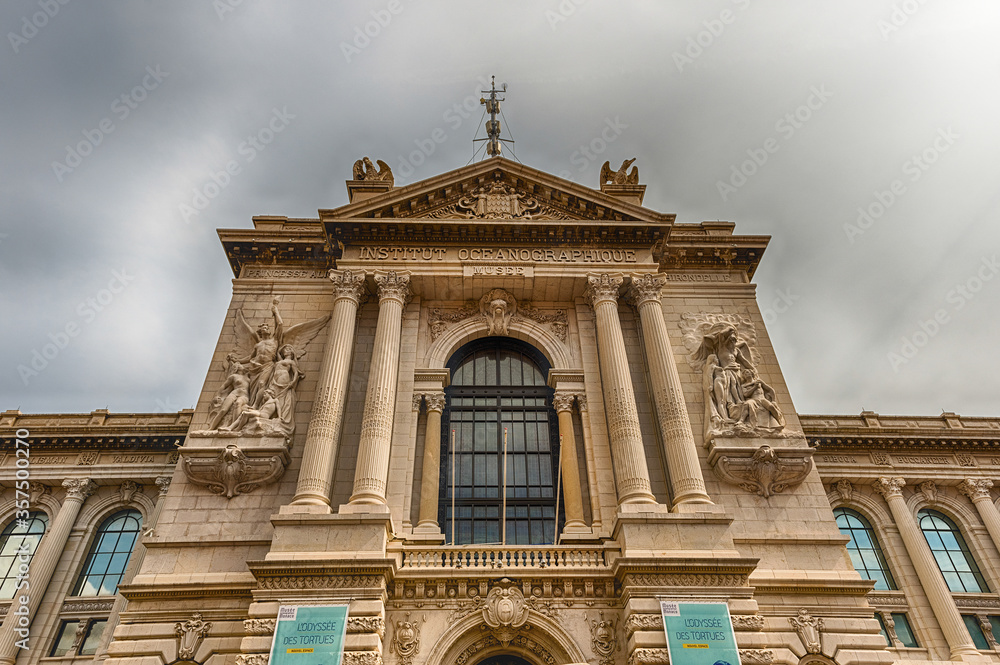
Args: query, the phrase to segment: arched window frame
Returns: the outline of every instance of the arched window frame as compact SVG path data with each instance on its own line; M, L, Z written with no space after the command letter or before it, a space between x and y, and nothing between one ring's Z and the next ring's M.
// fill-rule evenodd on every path
M551 401L553 392L546 383L550 363L539 350L523 341L507 337L491 336L470 341L454 352L446 365L452 373L451 385L445 389L446 405L443 415L439 507L439 522L448 542L459 544L481 544L500 543L503 530L499 517L504 501L498 490L493 496L463 497L461 482L454 506L459 515L459 527L453 537L451 517L452 503L452 433L458 413L469 414L482 408L491 411L494 407L484 405L490 399L496 399L495 434L497 438L495 452L488 444L484 454L496 453L502 460L502 439L505 414L524 414L527 422L531 413L545 443L539 442L540 496L520 495L531 492L531 484L518 485L513 478L517 455L530 456L535 451L517 449L513 433L509 436L506 529L506 545L552 544L556 534L556 524L562 521L562 498L556 515L556 489L559 460L558 424ZM499 372L502 354L518 354L536 368L532 380L521 385L509 385L500 380L493 385L468 384L459 369L478 355L492 353ZM462 521L470 519L462 515L471 508L473 512L470 530L463 534ZM494 467L498 483L502 484L503 463L498 459ZM475 451L466 450L458 457L480 452L477 444ZM456 467L456 475L463 478L463 469ZM462 448L462 436L458 436L458 448ZM488 429L487 438L494 436L492 429ZM477 399L472 407L470 399ZM548 466L543 460L547 456Z
M103 519L97 529L70 594L75 597L86 597L114 595L123 576L141 531L143 516L137 508L124 508L114 512ZM119 529L111 530L118 520L124 520ZM93 579L97 579L97 585L93 586Z
M877 534L870 520L862 513L852 508L845 506L839 506L833 510L838 527L843 535L848 535L851 539L847 546L855 570L865 578L876 580L875 589L894 590L898 588ZM863 548L855 536L856 532L863 533L873 547ZM856 520L860 523L859 527L843 527L839 521L842 516L846 521L852 519ZM848 529L849 533L845 533L844 528ZM870 551L869 557L864 555ZM857 564L860 560L862 568ZM876 571L876 575L871 574Z
M49 518L46 512L39 510L29 512L25 530L15 533L19 528L17 518L11 518L0 534L0 572L5 573L0 583L0 600L12 599L16 593L18 584L17 580L20 575L20 565L25 562L19 558L23 544L27 541L29 545L30 553L26 559L29 564L34 555L41 540L48 527Z
M989 587L963 534L956 521L943 513L929 508L924 508L917 513L917 521L920 528L950 591L958 593L966 592L973 593L989 593ZM946 529L939 528L934 519L945 523Z

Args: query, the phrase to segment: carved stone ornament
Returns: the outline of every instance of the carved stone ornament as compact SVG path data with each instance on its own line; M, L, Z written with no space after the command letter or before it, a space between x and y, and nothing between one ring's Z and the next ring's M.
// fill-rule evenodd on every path
M987 614L978 614L976 615L983 633L992 649L997 649L999 645L994 635L992 625Z
M928 504L933 505L937 502L937 498L938 490L936 484L932 481L928 480L919 484L918 487Z
M378 289L378 296L380 301L392 299L396 300L405 306L409 301L412 295L410 288L410 273L403 271L391 271L377 270L374 274L374 279Z
M171 483L171 477L163 476L155 478L155 484L158 486L159 496L163 496L167 494Z
M576 393L570 393L561 391L557 391L552 398L552 406L557 413L565 411L571 411L576 397Z
M365 156L354 163L353 170L353 179L356 181L386 181L391 187L394 183L394 178L390 168L383 160L375 160L378 166L377 170L369 157Z
M484 622L496 638L506 648L527 621L529 611L522 592L518 587L512 585L509 579L504 578L499 585L493 588L486 597L482 612Z
M333 284L334 288L334 300L345 298L352 300L357 304L361 304L362 300L366 298L365 281L365 271L339 270L331 269L328 273L329 278Z
M743 665L769 665L774 662L774 652L769 649L739 649L740 660Z
M65 479L62 484L66 491L66 498L82 501L86 500L98 487L96 483L89 479Z
M463 213L470 218L511 219L530 219L542 208L537 200L531 197L527 193L501 181L497 172L494 182L480 186L472 190L469 195L460 199L455 207L457 213Z
M665 648L649 648L639 647L634 649L628 660L628 665L667 665L669 662L669 651Z
M534 308L528 303L520 303L517 314L518 318L529 319L543 325L548 324L552 328L553 332L560 341L565 342L568 330L568 319L565 310L556 310L548 313L542 310Z
M888 454L882 451L869 451L870 458L873 465L884 466L890 466L891 464Z
M650 301L655 301L658 305L661 300L662 290L667 281L666 276L662 274L658 274L646 273L633 275L631 283L626 295L628 302L637 308L645 302Z
M808 654L818 654L822 652L821 637L821 633L825 627L821 618L812 617L807 609L803 608L798 611L797 616L788 619L791 625L797 632Z
M424 398L427 410L428 411L434 411L442 413L447 403L445 395L443 392L437 392L435 393L428 393L424 394Z
M225 362L227 377L211 401L207 429L192 431L191 436L283 436L289 439L293 433L297 385L305 375L299 368L299 363L306 354L306 346L328 322L330 315L308 321L286 328L278 309L280 298L274 297L270 307L273 329L268 321L262 321L254 330L247 321L242 309L236 312L233 328L238 347L227 355Z
M852 501L853 491L853 484L848 480L842 479L833 486L843 501L848 502Z
M127 503L131 502L135 495L141 492L141 486L130 480L126 480L121 485L118 492L120 498L122 502Z
M589 620L592 642L592 649L602 665L611 665L614 661L614 654L619 648L616 632L615 619L604 619L604 613L600 611L598 620Z
M347 625L347 633L374 633L378 635L380 639L384 636L385 630L385 620L379 616L369 616L365 617L349 617Z
M271 635L275 632L276 619L270 618L252 618L243 620L244 630L247 635Z
M482 315L486 320L488 325L488 335L501 335L505 336L509 334L509 324L517 312L517 302L513 295L502 289L494 289L481 296L479 303L479 308Z
M716 314L687 314L682 315L681 325L684 343L689 353L689 361L694 369L702 371L705 399L706 445L716 436L780 436L785 426L783 414L777 405L775 391L759 377L756 367L757 363L751 347L756 338L751 322L744 317Z
M613 171L610 166L610 161L606 161L601 168L600 180L601 184L630 185L638 184L638 167L632 167L631 173L628 172L628 167L632 165L637 158L625 159L617 171Z
M731 617L734 630L739 631L761 631L764 627L764 618L759 615L734 615Z
M255 653L253 654L239 654L236 658L236 665L268 665L269 661L269 653Z
M774 448L765 444L756 449L730 448L716 447L710 452L709 461L718 476L725 481L739 486L746 491L768 498L773 494L780 493L803 482L813 469L812 450L796 448Z
M423 616L417 621L410 621L410 613L407 612L404 619L398 620L394 623L393 637L389 648L398 656L399 662L403 665L411 665L414 657L419 653L420 645L420 632L421 624L427 620Z
M29 483L29 505L33 506L37 505L42 496L52 493L50 487L38 482L33 481Z
M432 341L435 340L452 324L480 314L479 304L471 301L458 310L445 310L438 308L431 308L428 321Z
M959 490L973 501L984 499L988 500L992 500L990 491L994 484L992 480L983 478L979 479L966 478L958 487Z
M513 646L535 655L545 665L555 665L556 660L549 650L542 644L523 635L518 635L510 642ZM494 635L487 635L466 647L455 659L455 665L467 665L476 654L485 649L496 646L500 643Z
M376 651L345 651L343 657L343 665L382 665L383 661L380 653Z
M593 307L603 302L609 301L613 303L617 303L619 294L619 290L624 281L624 277L620 274L601 273L599 274L588 274L587 279L588 286L585 295Z
M203 620L201 613L195 613L190 620L175 623L175 633L178 638L177 660L193 660L198 647L203 639L207 636L212 624Z
M898 636L895 630L895 623L891 612L886 611L879 612L886 630L886 632L894 647L903 647L904 645Z
M262 440L263 445L242 449L238 444L230 444L220 451L216 448L201 448L185 447L181 449L183 456L182 468L189 482L206 487L212 492L230 499L276 481L282 474L290 459L285 445L274 438ZM270 441L276 445L265 445Z
M905 480L900 477L891 478L889 477L881 477L872 484L873 490L887 499L894 497L902 497L902 489L906 484Z

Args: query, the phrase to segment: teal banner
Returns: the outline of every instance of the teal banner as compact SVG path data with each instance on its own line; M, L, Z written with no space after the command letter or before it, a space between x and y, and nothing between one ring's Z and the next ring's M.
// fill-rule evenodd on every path
M271 650L270 665L341 665L346 632L348 607L344 605L308 606L280 606Z
M741 665L727 603L722 602L697 602L661 601L661 608L671 665Z

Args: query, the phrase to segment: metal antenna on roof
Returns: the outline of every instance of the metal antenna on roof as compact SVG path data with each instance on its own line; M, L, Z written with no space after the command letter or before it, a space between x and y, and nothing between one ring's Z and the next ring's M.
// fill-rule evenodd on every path
M485 124L487 138L473 139L474 147L474 156L479 152L475 145L480 142L485 142L485 154L491 157L501 156L503 142L507 143L513 148L514 140L501 138L501 123L497 116L502 114L500 103L506 99L502 97L498 97L498 93L506 92L507 85L503 83L500 91L495 86L495 76L491 76L491 89L480 91L490 96L481 98L480 103L485 106L484 118L487 112L489 117Z

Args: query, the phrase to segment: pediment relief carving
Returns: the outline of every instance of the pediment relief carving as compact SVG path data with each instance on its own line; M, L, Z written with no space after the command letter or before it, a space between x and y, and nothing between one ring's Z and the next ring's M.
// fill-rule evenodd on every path
M565 342L568 330L568 317L564 309L553 310L536 308L528 301L518 302L516 298L504 289L492 289L481 297L478 302L470 301L458 309L431 308L428 321L432 341L436 340L455 323L471 318L483 321L487 327L489 335L509 335L509 325L519 320L530 320L542 325L548 325L554 334L560 341Z

